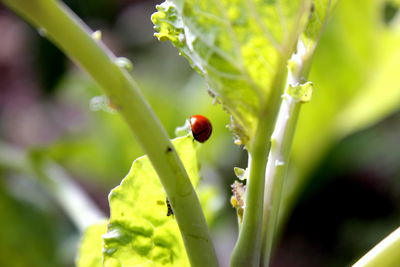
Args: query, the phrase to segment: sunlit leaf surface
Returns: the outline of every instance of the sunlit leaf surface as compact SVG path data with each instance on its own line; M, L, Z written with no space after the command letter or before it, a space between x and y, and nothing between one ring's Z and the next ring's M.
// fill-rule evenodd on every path
M160 10L151 17L157 31L156 36L163 41L170 40L189 61L192 65L209 83L211 92L224 107L233 117L234 121L232 126L234 131L241 139L245 143L254 136L257 127L260 109L267 105L268 97L272 90L280 90L273 87L275 77L285 72L286 60L295 45L297 35L304 25L304 14L308 14L309 7L305 1L245 1L241 0L229 1L208 0L174 1L167 0L156 8Z
M108 222L104 221L97 224L92 225L87 228L83 236L79 250L79 254L76 263L77 267L99 267L103 266L103 256L102 252L103 244L102 235L107 232L107 228Z
M112 190L109 196L111 215L107 233L103 235L104 243L104 254L105 266L189 266L183 243L174 215L170 214L166 194L148 158L144 156L135 160L130 171L119 186ZM173 144L181 158L194 186L196 186L199 180L195 143L191 135L173 140Z

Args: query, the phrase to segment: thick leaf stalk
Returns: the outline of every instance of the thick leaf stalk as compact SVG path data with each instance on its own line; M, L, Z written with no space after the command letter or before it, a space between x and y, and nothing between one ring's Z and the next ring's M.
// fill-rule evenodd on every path
M118 59L96 38L92 38L91 33L87 26L66 7L61 2L53 0L2 0L5 4L37 27L40 33L52 41L92 76L101 86L112 103L123 117L132 130L138 142L149 157L162 183L174 209L177 222L179 226L190 261L193 266L218 266L217 260L202 210L196 194L185 170L167 135L165 130L140 92L137 85L125 68L120 65Z
M262 266L268 267L271 260L272 252L279 231L279 224L281 217L280 212L282 193L290 156L290 152L298 118L299 116L301 104L310 101L312 92L312 82L306 82L311 66L313 55L318 42L325 25L333 6L336 1L326 0L313 0L312 6L307 24L297 43L297 50L292 56L288 63L288 75L285 88L285 93L283 97L274 131L271 137L271 149L268 158L268 162L266 170L266 176L264 202L263 225Z
M268 159L265 176L266 177L264 201L263 224L262 264L267 267L270 261L274 240L276 237L276 226L278 218L281 195L288 165L291 146L295 131L301 104L310 101L312 90L311 83L300 84L303 79L304 58L307 58L306 50L302 41L300 41L296 52L289 62L288 75L286 86L274 131L271 137L271 147Z
M248 168L250 173L248 179L243 221L239 232L239 236L231 257L231 267L250 266L259 266L261 253L262 235L263 202L264 196L265 170L270 143L266 136L270 136L273 130L273 125L271 120L267 120L259 124L260 126L252 143L248 148L249 155ZM281 90L279 90L282 86L283 75L277 75L274 85L277 90L273 91L268 102L270 105L265 107L260 114L260 117L265 117L267 113L274 118L277 114L279 106L279 97L281 94ZM281 61L283 65L284 60Z

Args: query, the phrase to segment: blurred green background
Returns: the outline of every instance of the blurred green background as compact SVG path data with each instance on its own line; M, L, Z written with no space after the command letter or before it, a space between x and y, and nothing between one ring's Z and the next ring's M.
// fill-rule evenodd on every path
M400 114L398 110L400 101L400 28L399 1L367 0L361 3L356 1L339 1L318 47L310 77L315 85L313 100L303 107L293 148L293 155L282 208L282 234L272 266L345 266L355 261L399 225L400 219ZM108 211L107 194L127 173L133 160L142 154L128 128L117 114L102 110L94 111L93 101L102 99L102 93L89 77L81 71L56 48L21 19L0 4L0 142L25 151L39 151L52 159L64 168L107 215ZM191 114L204 114L213 122L213 136L201 148L200 158L203 182L214 186L219 190L221 208L212 225L212 233L223 266L228 266L229 255L236 238L236 222L234 210L229 206L230 186L235 179L233 167L246 167L246 152L233 144L233 139L228 129L229 117L207 94L207 85L169 43L160 43L154 38L150 16L155 10L156 1L112 0L86 1L70 0L64 2L93 29L102 31L102 39L116 55L129 58L134 64L133 75L172 139L176 127L181 126ZM26 172L14 170L12 157L0 145L0 266L73 266L80 233L46 189Z

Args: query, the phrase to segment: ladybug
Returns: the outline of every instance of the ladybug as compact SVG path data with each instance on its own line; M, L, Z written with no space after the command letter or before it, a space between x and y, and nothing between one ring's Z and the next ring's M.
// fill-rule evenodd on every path
M201 115L194 115L189 118L189 121L191 129L194 139L201 143L203 143L208 140L211 135L212 131L212 125L210 121L205 117Z

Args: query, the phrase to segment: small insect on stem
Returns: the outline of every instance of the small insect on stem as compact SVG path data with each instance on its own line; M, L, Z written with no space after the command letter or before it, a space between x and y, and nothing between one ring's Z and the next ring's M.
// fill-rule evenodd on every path
M189 120L191 129L194 139L201 143L203 143L208 140L211 135L212 131L212 125L210 121L204 116L200 115L194 115L189 118Z
M167 216L175 215L174 214L174 213L171 205L168 199L169 198L166 198L166 202L167 208L168 209L167 212Z

